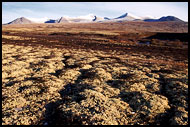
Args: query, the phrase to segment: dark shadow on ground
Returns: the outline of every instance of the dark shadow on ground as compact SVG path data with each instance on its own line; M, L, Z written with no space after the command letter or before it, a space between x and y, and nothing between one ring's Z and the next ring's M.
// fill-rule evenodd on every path
M68 84L63 88L65 89L60 90L59 93L60 94L62 99L58 100L55 102L53 102L46 104L45 109L46 107L46 110L43 116L43 119L37 124L41 124L43 125L47 123L49 124L47 125L81 125L82 123L82 119L79 117L81 116L75 116L71 111L67 111L61 110L63 109L58 107L61 105L66 104L70 104L74 102L79 103L84 99L85 99L81 94L80 96L80 92L82 92L86 89L92 89L92 86L91 86L87 84Z
M148 114L150 114L150 111L148 109L144 109L143 106L147 106L147 108L151 108L150 102L145 99L144 98L142 93L138 92L134 91L136 92L121 92L119 95L119 96L124 102L128 103L135 113L137 113L139 114L130 118L134 120L136 119L140 119L139 120L138 122L141 123L152 124L149 121L153 118L148 117Z
M14 85L14 84L20 82L18 81L10 81L4 85L7 87L10 87Z
M179 39L177 40L188 42L188 33L155 33L157 34L147 37L145 38L148 39L153 39L168 40L174 40Z
M81 81L86 78L90 78L88 74L87 76L86 73L90 70L86 69L82 69L80 70L81 74L73 84L69 83L70 84L65 85L63 89L59 91L59 93L61 97L61 99L56 101L57 102L51 102L45 105L46 110L43 115L41 120L37 123L35 124L42 125L46 125L44 124L53 125L81 125L83 120L81 116L77 116L70 111L64 111L64 109L60 108L61 105L68 104L68 105L74 103L72 102L79 103L86 97L83 97L80 93L84 91L86 89L93 89L93 86L92 86L88 84L82 84Z
M59 76L63 71L62 70L64 69L59 69L54 72L56 73L49 73L49 74L54 76L59 77Z

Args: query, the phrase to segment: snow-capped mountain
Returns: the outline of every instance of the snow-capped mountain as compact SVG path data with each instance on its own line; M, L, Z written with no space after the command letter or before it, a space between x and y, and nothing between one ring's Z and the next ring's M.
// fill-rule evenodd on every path
M73 17L65 16L61 17L58 21L58 23L71 22L69 23L76 22L88 22L97 21L98 19L98 17L93 14L88 14L90 15L81 16Z
M184 21L176 17L172 16L164 16L158 19L152 16L144 16L140 17L132 14L130 13L126 13L116 18L112 18L104 17L104 20L100 21L101 22L117 22L132 21L139 21L152 22L156 22L171 21L182 22Z
M34 23L34 22L24 17L20 17L22 18L18 18L6 24L29 24Z
M126 13L118 17L114 18L112 18L104 17L104 20L100 21L103 22L117 22L130 21L141 20L141 17L134 15L130 13Z
M11 22L7 23L10 24L23 24L40 23L77 23L100 22L118 22L135 21L153 22L157 22L170 21L183 22L182 20L176 17L172 16L164 16L158 19L155 18L151 16L144 16L140 17L132 14L130 13L126 13L118 17L114 18L104 17L100 17L93 14L90 14L82 16L78 16L74 17L64 16L58 19L48 19L47 17L43 18L27 18L23 17L19 18L16 19Z
M48 17L38 18L25 17L28 19L36 23L43 23L49 19Z
M141 19L141 18L130 13L126 13L116 18L113 19L122 19L123 21L123 19L128 21L132 21L136 19Z
M58 21L58 23L66 23L70 22L67 18L63 17L61 17Z

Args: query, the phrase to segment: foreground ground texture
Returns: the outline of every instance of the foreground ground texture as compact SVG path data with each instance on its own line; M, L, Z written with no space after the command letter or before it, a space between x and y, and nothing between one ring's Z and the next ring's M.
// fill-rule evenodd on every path
M169 23L154 23L150 24L135 22L129 23L110 23L88 24L43 24L15 26L3 26L2 37L2 125L9 125L87 125L133 125L137 124L146 125L188 125L188 59L187 24Z

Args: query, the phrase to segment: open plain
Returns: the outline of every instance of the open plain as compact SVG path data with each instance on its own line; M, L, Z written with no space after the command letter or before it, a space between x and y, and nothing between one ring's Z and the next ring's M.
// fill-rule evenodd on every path
M179 22L122 22L120 23L73 23L51 24L5 25L2 26L2 124L5 125L105 125L188 125L188 42L187 38L188 30L188 24Z

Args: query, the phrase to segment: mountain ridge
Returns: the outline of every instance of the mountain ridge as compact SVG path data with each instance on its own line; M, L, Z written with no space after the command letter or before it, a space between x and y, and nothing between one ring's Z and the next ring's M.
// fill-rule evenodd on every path
M6 24L29 24L34 23L34 22L24 17L19 17L21 18L18 18Z
M136 21L153 22L160 22L171 21L182 22L186 22L174 16L163 16L157 19L155 18L145 18L136 16L130 13L124 13L124 14L118 17L114 18L105 17L101 17L91 14L84 16L72 17L64 16L58 19L47 19L49 20L42 22L45 23L68 23L75 22L73 23L93 22L117 22L132 21ZM33 21L32 21L24 17L20 17L22 18L18 18L6 24L25 24L38 23Z
M174 16L164 16L158 19L146 19L143 21L152 22L158 22L169 21L173 21L184 22L184 21Z

